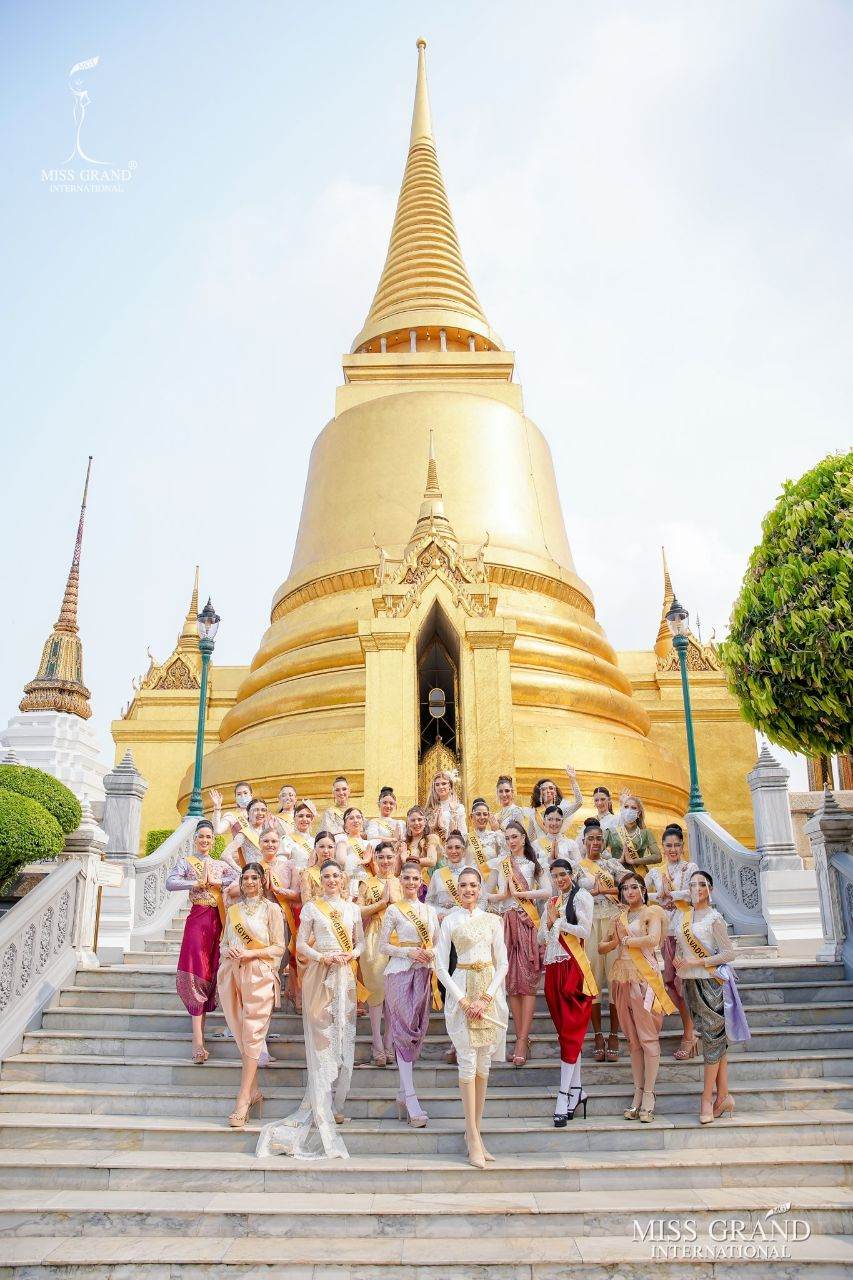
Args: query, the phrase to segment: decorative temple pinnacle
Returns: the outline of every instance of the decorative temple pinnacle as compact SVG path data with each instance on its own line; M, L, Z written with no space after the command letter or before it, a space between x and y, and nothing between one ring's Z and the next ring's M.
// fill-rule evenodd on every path
M443 495L439 484L434 439L434 432L430 429L430 436L427 479L418 519L410 541L413 542L427 533L439 533L444 537L456 540L455 532L445 514Z
M502 349L502 344L490 327L478 299L464 263L437 156L433 132L425 62L426 40L417 40L418 61L409 150L386 259L377 290L364 325L352 348L352 352L408 351L425 349L464 350Z
M670 658L672 652L671 637L666 617L675 597L667 562L665 548L661 547L663 569L664 591L660 623L654 647L654 652L659 660L666 661Z
M58 619L44 646L37 674L24 688L25 695L18 707L23 712L57 712L76 715L83 719L91 717L90 692L83 683L82 662L82 647L78 632L77 613L79 589L79 573L84 523L92 461L89 455L74 551Z
M197 619L199 608L199 566L196 564L193 589L189 606L176 647L177 650L189 650L195 655L198 650L198 642Z

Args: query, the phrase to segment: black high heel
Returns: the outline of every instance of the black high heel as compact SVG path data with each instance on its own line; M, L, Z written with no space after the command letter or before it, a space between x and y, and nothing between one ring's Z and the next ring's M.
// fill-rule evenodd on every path
M566 1127L569 1119L568 1113L555 1112L553 1116L554 1128L562 1128ZM568 1099L571 1091L566 1091L558 1090L557 1097L564 1096Z
M568 1119L573 1119L579 1107L583 1107L583 1115L584 1121L587 1117L587 1109L588 1095L584 1094L582 1088L578 1087L574 1087L568 1092L572 1093L577 1092L579 1096L574 1108L570 1108L568 1115Z

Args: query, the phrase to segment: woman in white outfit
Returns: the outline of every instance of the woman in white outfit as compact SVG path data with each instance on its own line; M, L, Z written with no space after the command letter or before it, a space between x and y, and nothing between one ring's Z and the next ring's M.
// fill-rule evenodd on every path
M307 1075L307 1090L297 1111L284 1119L263 1127L256 1150L256 1155L284 1154L303 1159L348 1157L348 1151L335 1125L344 1121L343 1110L351 1080L355 1047L357 990L355 968L364 943L359 907L342 896L343 879L339 863L327 860L321 868L322 897L306 902L302 907L297 943L297 955L304 966L302 973L302 1006Z
M465 1117L465 1133L469 1162L482 1170L491 1157L484 1147L480 1130L492 1057L504 1058L508 1014L504 984L508 966L501 919L478 907L482 883L480 873L473 869L467 869L459 875L458 888L461 905L448 913L441 926L435 960L436 974L446 989L445 1014L447 1030L456 1051L461 1092ZM451 945L455 947L458 962L452 975L449 971Z
M695 863L684 858L683 830L678 823L670 823L664 831L662 841L664 859L663 864L649 868L646 879L649 901L667 911L669 923L663 945L664 975L666 990L678 1009L683 1025L682 1043L672 1056L680 1062L698 1055L699 1039L696 1034L691 1014L683 994L682 983L674 968L676 945L677 923L679 915L690 912L691 904L689 887L691 878L698 869Z

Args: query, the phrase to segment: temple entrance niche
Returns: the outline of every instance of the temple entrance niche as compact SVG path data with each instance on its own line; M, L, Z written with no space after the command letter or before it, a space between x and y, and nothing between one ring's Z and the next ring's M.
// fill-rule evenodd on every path
M457 633L436 599L431 607L419 633L417 648L418 761L418 786L420 803L426 803L432 778L440 769L461 776L462 754L459 685L459 641Z

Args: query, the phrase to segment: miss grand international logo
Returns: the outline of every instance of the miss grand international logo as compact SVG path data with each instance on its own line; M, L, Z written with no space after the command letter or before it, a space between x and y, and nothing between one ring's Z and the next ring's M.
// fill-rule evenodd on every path
M121 193L132 179L137 167L135 160L121 165L95 158L87 152L88 138L83 136L87 113L92 101L87 85L88 74L98 67L100 55L74 64L68 74L68 85L72 98L72 110L74 130L73 148L60 167L41 170L41 181L50 185L51 192L98 192Z
M792 1249L810 1239L811 1229L807 1219L790 1216L791 1204L780 1204L761 1215L745 1213L742 1217L724 1215L713 1217L702 1225L696 1218L652 1218L645 1220L634 1219L633 1241L648 1245L652 1261L740 1261L744 1262L790 1260L795 1256Z

